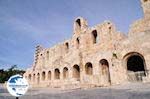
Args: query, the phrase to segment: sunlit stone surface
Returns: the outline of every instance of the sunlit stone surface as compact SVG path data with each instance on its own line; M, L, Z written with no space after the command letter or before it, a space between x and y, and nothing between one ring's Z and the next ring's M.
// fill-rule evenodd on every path
M36 87L57 88L66 89L83 88L102 87L109 86L131 82L150 82L150 77L149 73L150 67L150 0L141 0L141 2L144 14L143 18L136 21L131 25L129 32L127 36L117 30L114 24L110 21L106 21L93 27L88 27L88 21L81 17L78 17L74 22L74 29L73 34L71 38L51 48L45 48L39 45L36 48L33 65L28 69L24 75L28 80L31 86L29 87Z

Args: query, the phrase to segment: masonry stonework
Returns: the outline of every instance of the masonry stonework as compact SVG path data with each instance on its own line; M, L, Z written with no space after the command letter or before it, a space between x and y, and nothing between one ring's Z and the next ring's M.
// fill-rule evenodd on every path
M51 48L44 48L38 45L36 48L34 59L34 62L31 68L27 69L24 75L29 81L30 85L33 87L39 87L62 88L80 88L89 87L104 86L108 86L130 82L150 82L150 77L149 73L150 69L150 0L141 0L143 10L144 14L144 17L138 20L131 25L129 32L127 36L120 32L116 30L115 26L111 21L106 21L93 27L88 27L88 21L81 17L78 17L74 22L74 29L72 38L69 39Z

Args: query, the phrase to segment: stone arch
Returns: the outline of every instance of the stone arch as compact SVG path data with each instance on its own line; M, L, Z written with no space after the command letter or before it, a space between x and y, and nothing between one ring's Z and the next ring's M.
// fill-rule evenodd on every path
M45 80L46 76L46 74L44 70L42 73L42 80Z
M75 18L74 27L74 34L77 35L81 34L83 31L84 30L88 28L88 24L86 20L84 18L80 17L79 16L76 20Z
M109 66L109 62L105 59L101 59L99 62L101 70L102 70L102 74L101 72L104 82L105 83L111 83L110 75Z
M74 65L73 68L73 78L80 78L80 67L78 65Z
M80 42L79 38L80 37L76 38L76 45L78 49L79 47Z
M100 62L101 66L108 67L109 67L109 64L107 60L105 59L101 59Z
M47 50L46 55L47 60L49 60L49 50L48 52Z
M129 81L142 81L143 79L144 76L145 78L146 74L146 67L145 60L142 54L141 54L137 52L131 52L127 54L124 56L124 64L126 67L128 78Z
M65 44L65 50L67 54L69 50L69 43L67 41Z
M30 73L28 77L29 81L31 81L32 75Z
M48 71L48 80L51 80L51 71Z
M65 67L63 69L63 79L67 79L69 75L68 69L69 68Z
M66 49L69 49L69 43L67 42L65 43Z
M53 78L57 79L60 79L60 71L57 67L54 72L54 76L56 77Z
M77 25L81 28L81 20L79 19L76 20Z
M98 42L98 38L97 35L98 37L97 30L93 30L92 32L93 44L97 43Z
M38 73L37 76L37 84L41 83L40 82L40 73Z
M35 74L33 74L33 80L35 83Z
M92 63L89 62L85 64L85 71L87 75L92 75L93 73L93 68Z
M149 0L143 0L144 3L148 1Z

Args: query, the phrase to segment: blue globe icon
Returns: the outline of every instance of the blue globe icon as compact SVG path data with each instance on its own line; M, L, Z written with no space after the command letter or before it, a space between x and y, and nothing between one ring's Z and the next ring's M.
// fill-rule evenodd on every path
M28 89L29 86L27 80L20 75L13 75L15 76L11 76L7 83L7 89L10 94L17 97L24 95Z

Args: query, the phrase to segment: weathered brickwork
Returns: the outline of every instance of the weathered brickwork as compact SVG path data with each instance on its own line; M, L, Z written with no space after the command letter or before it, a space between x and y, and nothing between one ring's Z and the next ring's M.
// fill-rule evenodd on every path
M143 7L144 17L141 19L133 23L130 28L128 35L126 36L122 33L116 30L115 26L112 22L106 21L93 27L88 27L88 21L81 17L78 17L74 22L74 29L72 38L69 39L51 48L44 48L41 46L36 46L35 57L34 62L31 68L27 69L26 73L24 75L29 81L33 87L49 87L54 88L58 87L63 88L71 88L86 87L107 86L126 83L129 82L150 82L150 77L149 73L150 67L150 0L142 0L141 2Z

